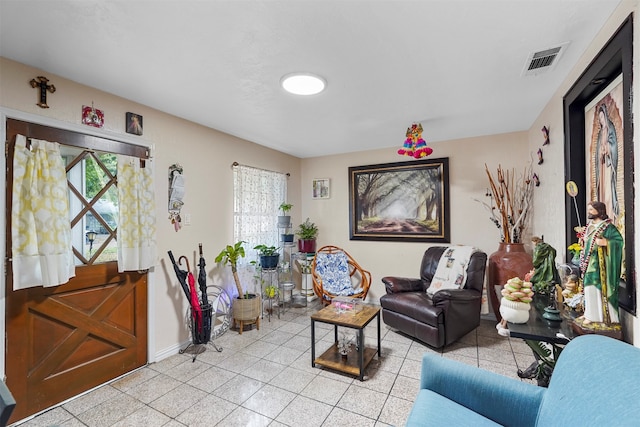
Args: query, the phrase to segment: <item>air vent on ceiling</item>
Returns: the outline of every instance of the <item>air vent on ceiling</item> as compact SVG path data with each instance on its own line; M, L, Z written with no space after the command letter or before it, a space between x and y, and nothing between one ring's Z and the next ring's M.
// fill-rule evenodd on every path
M523 76L528 76L541 74L541 73L550 71L554 69L566 47L568 42L555 47L536 52L529 54L522 73Z

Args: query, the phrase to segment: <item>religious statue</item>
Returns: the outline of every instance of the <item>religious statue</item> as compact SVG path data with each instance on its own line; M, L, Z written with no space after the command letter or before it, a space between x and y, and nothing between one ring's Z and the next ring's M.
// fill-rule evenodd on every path
M555 285L560 283L559 274L555 263L556 251L553 247L546 243L539 237L532 237L533 247L533 274L530 279L533 284L534 291L538 294L550 295L555 288Z
M623 237L607 215L605 203L594 201L588 204L587 215L589 221L580 238L580 243L583 248L580 258L580 267L584 296L584 315L575 320L580 327L597 331L620 330L618 299L618 289L620 280L623 248Z

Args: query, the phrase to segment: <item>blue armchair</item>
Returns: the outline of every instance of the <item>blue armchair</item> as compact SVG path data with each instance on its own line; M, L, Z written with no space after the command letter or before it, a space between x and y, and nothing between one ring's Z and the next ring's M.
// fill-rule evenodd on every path
M597 335L585 335L572 340L565 348L558 359L548 388L543 388L444 358L436 354L428 353L423 356L420 390L408 419L406 426L494 426L498 425L523 427L530 426L610 426L637 426L640 419L640 349L620 341Z
M16 402L13 396L4 382L0 380L0 426L6 426L16 404Z

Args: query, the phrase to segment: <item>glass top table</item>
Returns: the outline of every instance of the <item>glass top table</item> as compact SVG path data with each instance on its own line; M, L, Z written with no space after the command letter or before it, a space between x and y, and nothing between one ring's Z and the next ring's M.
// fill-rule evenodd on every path
M547 297L536 295L532 304L529 320L523 324L517 324L508 322L508 327L511 337L520 338L526 340L533 340L547 342L555 344L566 344L577 335L572 328L573 321L578 315L577 313L564 307L562 303L557 303L557 307L560 311L561 321L552 321L543 317L545 307L549 305Z

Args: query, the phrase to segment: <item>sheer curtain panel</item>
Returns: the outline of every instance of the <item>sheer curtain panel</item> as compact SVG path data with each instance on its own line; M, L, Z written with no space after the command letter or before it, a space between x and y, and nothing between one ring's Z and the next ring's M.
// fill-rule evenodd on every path
M149 160L146 161L148 167L141 167L139 159L134 157L118 155L118 184L119 206L118 240L118 272L128 271L145 270L155 265L157 254L155 208L155 198L152 169Z
M234 241L244 240L248 254L247 258L249 262L256 257L253 247L259 244L264 244L270 246L279 246L279 237L277 223L277 218L280 204L286 200L287 190L287 179L286 174L237 164L234 169Z
M65 166L59 150L59 143L32 139L28 149L26 136L17 135L13 161L13 175L11 225L13 272L13 286L15 290L38 286L55 286L68 282L70 278L75 276L75 271L71 240L71 230L69 218L69 202Z

